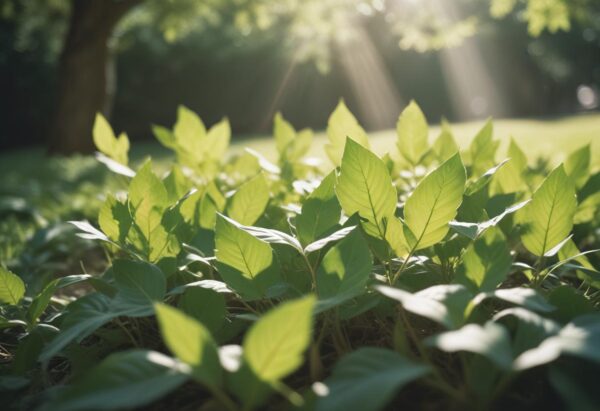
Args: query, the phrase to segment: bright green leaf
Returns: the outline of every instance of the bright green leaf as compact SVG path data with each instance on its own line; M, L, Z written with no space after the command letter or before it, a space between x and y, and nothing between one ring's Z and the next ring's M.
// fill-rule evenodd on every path
M162 303L156 303L154 306L162 337L169 350L180 360L192 367L192 373L195 379L209 386L219 386L223 377L216 345L208 329L202 324L178 310Z
M242 185L234 195L227 209L228 216L243 225L253 225L260 217L264 212L269 200L269 188L265 176L261 173L256 176Z
M373 234L383 239L385 233L384 218L388 218L394 215L396 209L397 197L396 190L392 183L390 175L383 161L368 149L348 138L342 159L340 173L335 189L339 201L346 214L350 216L357 213L375 226Z
M245 359L257 377L264 381L277 381L285 377L300 367L303 362L303 354L311 341L312 327L312 312L316 301L314 295L283 303L263 316L250 328L245 337L243 346Z
M23 297L25 293L25 285L21 278L0 265L0 304L17 305Z
M404 109L399 118L396 127L398 138L397 146L403 157L412 165L417 165L429 149L428 140L428 127L426 119L419 106L412 100L408 106Z
M346 106L343 100L340 100L335 110L329 117L327 131L329 142L325 147L326 153L334 165L340 166L342 157L346 143L346 139L349 138L367 149L369 148L369 141L366 133Z
M573 226L573 218L577 205L574 183L567 175L562 165L553 170L533 195L532 201L517 214L523 230L521 236L523 244L529 251L538 256L542 256L556 246L568 236Z
M404 212L405 222L413 237L407 236L410 246L415 249L421 249L436 244L444 238L449 229L449 222L453 220L462 201L466 178L465 170L459 154L457 153L424 178L410 195L405 203Z

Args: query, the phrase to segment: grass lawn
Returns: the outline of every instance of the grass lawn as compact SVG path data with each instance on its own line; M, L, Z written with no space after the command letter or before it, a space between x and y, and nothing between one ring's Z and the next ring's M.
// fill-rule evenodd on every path
M596 166L600 166L600 114L588 114L548 120L512 119L494 120L494 137L503 141L499 151L499 157L503 156L510 137L514 137L518 144L526 153L529 159L535 160L539 157L546 157L555 162L560 162L570 152L590 142L599 141L592 144L592 163ZM396 151L396 133L394 129L369 133L372 148L379 154ZM456 139L462 149L466 149L472 139L483 125L483 121L452 124L451 128ZM270 158L274 157L272 141L270 137L258 137L250 139L239 141L234 148L249 147ZM325 159L326 155L323 148L327 140L325 132L317 133L310 155ZM431 126L430 131L430 142L436 138L440 130L439 126Z
M600 114L588 114L545 120L521 119L503 119L494 121L494 137L503 140L499 152L499 158L503 156L506 144L513 136L529 158L534 160L539 157L547 157L553 162L559 162L570 152L588 143L600 138ZM15 174L30 175L36 179L42 173L44 178L50 177L44 167L37 167L45 162L44 150L40 148L33 148L0 153L0 172ZM236 139L231 148L232 153L240 152L246 147L252 148L272 160L276 157L272 136L259 135ZM133 142L131 156L135 160L141 160L150 154L156 163L165 162L165 166L170 162L171 152L154 142L141 143ZM397 151L395 129L369 133L372 148L380 154ZM461 148L465 149L484 123L483 121L452 124L452 131ZM323 148L327 141L326 132L317 132L309 155L328 161ZM592 165L600 167L600 144L592 143ZM430 131L431 142L439 133L439 126L431 126ZM74 162L88 165L92 160L83 158Z

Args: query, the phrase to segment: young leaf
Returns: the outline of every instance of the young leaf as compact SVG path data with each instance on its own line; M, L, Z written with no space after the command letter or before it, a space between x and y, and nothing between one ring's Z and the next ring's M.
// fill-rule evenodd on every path
M437 243L444 238L449 229L449 222L455 217L462 200L466 178L465 170L459 154L457 153L424 178L408 198L405 204L404 211L405 223L413 237L407 236L410 246L416 250L428 247Z
M275 113L274 121L273 132L275 139L276 147L279 153L280 157L285 158L286 151L291 143L292 144L296 136L296 132L292 125L287 121L283 117L280 112Z
M341 216L341 207L336 196L334 188L336 176L334 170L322 180L320 184L307 198L302 206L301 212L296 218L296 228L300 242L305 246L315 241L338 224Z
M372 258L366 241L361 233L359 229L354 229L351 233L327 252L322 261L317 274L317 289L319 298L330 298L342 295L349 296L355 296L361 294L364 290L372 270Z
M269 287L275 285L280 279L279 271L270 268L274 263L273 251L268 243L253 236L239 227L222 215L218 215L216 226L216 248L215 255L219 263L219 273L228 285L246 298L251 299L261 298Z
M398 120L396 128L398 137L397 145L400 152L405 159L413 166L417 165L429 149L428 140L428 127L426 119L419 106L412 100L401 114Z
M207 132L204 124L197 114L184 106L179 106L177 112L177 120L173 129L173 133L177 141L176 143L188 153L192 154L203 151L203 147L201 147L201 141Z
M538 256L542 256L556 246L568 236L573 226L573 218L577 205L574 183L566 174L562 165L554 169L532 196L532 201L517 214L523 229L521 236L524 246L532 253Z
M436 156L438 161L441 163L445 161L451 157L459 151L459 147L454 138L450 129L448 122L444 119L442 119L441 129L441 133L435 141L432 147L433 151Z
M184 383L188 378L188 370L186 366L175 360L158 352L143 350L133 350L113 354L106 358L98 365L89 371L81 380L66 388L56 401L52 402L49 408L64 411L83 411L92 409L99 410L126 409L142 407L164 396Z
M499 229L490 229L481 238L470 244L463 256L463 264L458 268L456 281L464 285L473 292L486 291L492 291L505 280L510 270L512 263L512 258L509 250L507 246L506 239Z
M392 183L391 177L383 161L368 149L348 138L343 155L339 177L335 189L336 193L342 207L348 216L357 213L373 225L374 234L383 240L385 232L384 219L393 216L396 210L397 196L396 190Z
M494 166L495 160L495 154L499 145L499 141L493 141L493 125L490 118L479 132L471 143L469 149L472 169L470 174L477 176L482 174Z
M253 225L260 217L264 212L269 200L269 189L265 176L261 173L255 177L240 186L239 190L233 196L227 209L227 213L229 217L243 225Z
M250 328L245 337L243 345L244 351L244 358L256 376L264 381L275 382L285 377L297 369L303 363L303 354L310 342L312 330L312 313L315 303L315 296L310 296L284 303L283 303L263 316Z
M527 160L525 154L517 144L514 139L511 138L508 149L507 156L510 160L507 164L502 167L496 174L494 179L495 185L500 187L500 191L504 193L511 193L521 191L526 188L522 173L527 169Z
M205 146L204 150L208 159L218 163L222 161L228 149L231 136L231 128L228 119L224 118L210 128L204 140Z
M162 303L155 303L154 308L163 339L168 348L177 358L191 367L193 378L209 386L217 386L221 384L222 374L217 347L208 330L202 324L178 310Z
M94 142L99 151L118 163L127 167L128 161L128 153L130 145L127 135L123 133L117 138L115 136L112 128L102 114L97 113L95 119L92 133Z
M316 411L342 411L351 410L374 411L382 409L393 397L396 392L404 385L423 376L429 371L428 367L411 362L396 352L384 348L365 347L357 350L343 357L335 366L331 377L326 380L327 394L321 394L316 403Z
M128 201L130 213L133 217L135 224L135 229L130 229L128 239L142 250L149 261L154 262L166 255L175 255L180 251L174 236L170 235L162 224L163 214L168 205L168 194L163 183L152 171L152 165L149 160L142 167L131 181L129 188L129 196Z
M329 143L325 146L325 150L332 163L336 166L340 165L347 137L369 150L369 141L366 133L346 106L343 100L340 100L336 108L329 118L328 123L327 132Z
M23 297L25 293L25 285L21 278L0 265L0 304L17 305Z
M565 161L564 166L566 174L572 179L578 189L584 186L589 177L590 171L590 165L591 155L590 144L587 144L569 155Z
M130 228L132 224L132 219L127 205L117 200L113 195L109 194L100 210L98 217L98 223L101 229L108 238L113 241L120 244L125 244L125 241Z

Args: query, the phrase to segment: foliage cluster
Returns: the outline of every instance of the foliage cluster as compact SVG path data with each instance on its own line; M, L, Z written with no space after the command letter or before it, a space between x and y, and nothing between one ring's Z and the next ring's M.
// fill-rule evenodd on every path
M312 143L312 131L296 129L278 113L272 128L279 161L272 162L252 150L227 158L230 128L226 119L208 128L194 112L180 106L174 127L153 126L155 137L176 156L167 175L156 174L150 158L134 169L129 162L129 141L126 134L116 136L107 121L98 114L93 131L98 160L114 172L114 191L105 198L95 221L72 221L83 240L101 243L109 264L101 275L74 274L48 280L39 289L4 267L0 269L0 345L6 360L0 370L0 390L13 408L54 410L124 409L142 407L221 409L378 410L399 405L451 409L485 409L510 405L520 407L561 404L568 409L594 409L598 395L592 383L600 360L600 271L595 269L594 250L600 201L600 173L591 174L589 145L572 152L564 163L550 170L544 165L532 167L522 149L511 140L505 160L497 162L498 140L494 140L491 120L478 133L467 150L461 152L447 123L433 144L429 144L427 121L414 101L398 117L396 146L381 158L370 150L368 135L342 101L328 119L326 154L335 168L327 172L306 155Z

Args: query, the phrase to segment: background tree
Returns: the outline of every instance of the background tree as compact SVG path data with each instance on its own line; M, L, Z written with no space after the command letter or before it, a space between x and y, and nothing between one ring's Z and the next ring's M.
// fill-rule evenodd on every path
M11 19L18 28L18 40L24 45L33 38L47 42L50 55L60 49L56 74L57 81L53 107L54 113L48 128L50 152L59 153L88 152L92 150L90 132L94 115L98 110L109 116L116 83L114 67L115 50L127 43L127 33L142 25L152 25L160 28L167 40L176 41L192 33L216 27L230 35L233 42L255 37L279 29L293 60L314 62L322 72L328 69L332 43L352 40L353 21L367 19L385 13L390 34L397 37L400 48L424 51L457 45L465 38L474 34L481 23L487 21L488 9L495 18L512 14L527 22L531 35L538 35L546 29L552 32L569 29L571 20L590 18L589 10L598 7L590 0L493 0L489 3L473 0L457 0L453 2L430 0L415 2L396 0L280 0L251 0L245 1L223 0L12 0L3 4L1 11L5 21ZM448 13L448 3L456 3L452 12ZM45 33L48 38L40 39L40 33Z

